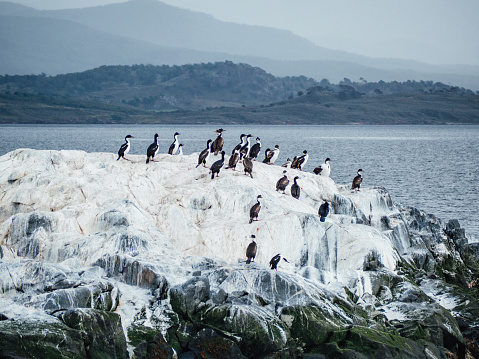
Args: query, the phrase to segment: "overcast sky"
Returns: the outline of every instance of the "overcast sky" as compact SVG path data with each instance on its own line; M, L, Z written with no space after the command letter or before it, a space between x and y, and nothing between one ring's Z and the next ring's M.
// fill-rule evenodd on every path
M342 50L372 57L387 57L411 59L437 64L470 64L479 65L479 0L162 0L171 5L210 14L219 20L244 24L266 26L289 30L296 34L306 38L323 47ZM75 8L101 5L125 1L119 0L9 0L39 9Z

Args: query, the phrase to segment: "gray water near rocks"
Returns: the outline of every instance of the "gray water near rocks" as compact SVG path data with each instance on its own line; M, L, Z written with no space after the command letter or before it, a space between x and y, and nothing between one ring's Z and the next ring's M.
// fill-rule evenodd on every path
M446 220L457 218L468 234L479 240L479 160L479 126L303 126L199 125L195 126L179 125L1 125L0 130L0 155L19 148L30 148L46 150L81 150L89 152L117 152L127 134L133 135L130 153L145 155L155 133L159 133L160 153L166 153L173 140L173 134L177 131L182 134L179 138L185 154L199 152L206 147L206 140L216 138L215 130L220 127L224 128L225 150L228 155L239 140L240 133L252 134L252 144L257 136L261 138L262 148L259 160L264 159L264 149L279 144L281 152L276 164L281 164L306 150L310 156L304 170L311 171L327 157L331 158L331 178L338 184L350 184L358 169L363 168L363 186L384 186L390 193L394 201L420 209Z

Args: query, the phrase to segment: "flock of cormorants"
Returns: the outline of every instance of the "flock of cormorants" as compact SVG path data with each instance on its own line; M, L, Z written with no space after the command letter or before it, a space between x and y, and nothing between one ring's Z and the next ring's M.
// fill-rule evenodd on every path
M241 134L239 142L233 149L226 169L232 168L234 171L238 162L242 162L245 175L250 175L252 179L253 161L256 161L261 149L261 141L259 137L256 137L256 143L251 146L250 139L252 135ZM202 164L204 168L211 153L215 155L221 154L221 158L213 163L210 167L211 179L218 177L221 169L223 168L225 159L224 142L222 134L225 130L221 128L216 131L217 136L215 140L208 139L205 149L200 152L196 168ZM302 155L294 157L292 162L289 157L282 167L302 170L309 158L309 155L305 149ZM265 151L265 157L262 162L273 166L279 155L279 146L275 145L273 149L267 148ZM158 138L157 132L154 136L154 142L148 147L146 163L153 161L159 149ZM326 158L324 163L313 169L314 174L329 177L331 171L330 162L330 158ZM183 144L179 143L178 136L181 134L177 132L174 135L174 141L170 146L168 152L171 155L183 155L182 149ZM252 241L248 246L246 251L247 263L254 262L257 250L257 245L255 241L255 235L252 235ZM258 221L258 216L261 208L261 204L259 200L263 196L257 195L257 202L250 208L250 224L254 221ZM126 160L125 155L127 155L130 149L130 140L133 136L127 135L118 152L118 161L121 157ZM285 190L290 182L286 174L288 170L283 170L283 176L276 182L276 191L281 191L286 194ZM329 203L325 200L319 208L318 214L322 223L329 213ZM362 169L358 169L357 174L353 179L351 189L359 191L362 180ZM300 187L296 181L301 178L295 175L294 182L291 186L291 196L299 200L300 194ZM277 266L282 256L278 254L273 257L269 263L271 269L277 270ZM284 256L283 261L288 262Z

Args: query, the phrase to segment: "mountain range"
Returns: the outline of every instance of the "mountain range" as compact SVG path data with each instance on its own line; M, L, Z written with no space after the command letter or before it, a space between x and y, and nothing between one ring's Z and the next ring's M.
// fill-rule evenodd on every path
M362 77L370 81L381 81L432 80L475 90L479 90L479 66L450 65L446 66L431 65L414 61L391 59L376 59L345 52L323 48L288 31L258 26L243 25L219 21L210 15L174 7L155 0L132 0L127 2L80 9L58 10L39 10L8 2L0 2L0 46L3 50L0 56L0 74L44 74L51 75L83 71L103 65L131 65L135 64L176 65L222 61L230 61L257 66L276 76L308 76L318 81L325 78L334 82L349 78L356 80Z

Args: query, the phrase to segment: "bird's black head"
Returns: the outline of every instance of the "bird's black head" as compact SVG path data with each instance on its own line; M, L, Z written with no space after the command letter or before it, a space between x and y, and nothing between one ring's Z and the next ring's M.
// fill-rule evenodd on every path
M328 156L328 158L326 158L325 163L330 161L331 160Z
M257 199L262 198L263 198L261 194L257 196Z
M212 139L209 139L207 142L208 146L209 144L210 143L212 142Z
M177 132L175 132L174 136L177 136L181 134Z
M155 133L154 137L156 140L159 136L157 133Z
M251 134L249 134L248 133L247 138L253 137Z
M307 154L307 150L305 150L304 149L303 154Z
M135 138L131 135L128 135L124 138L126 139L131 138Z
M294 180L298 180L299 178L299 176L295 176L294 179Z
M279 149L279 145L275 145L275 148Z
M241 134L240 137L241 138L245 137L247 135L245 134Z
M362 169L358 169L357 173L358 172L359 173L363 171Z
M225 131L225 130L221 128L217 130L216 129L216 133L221 133Z
M223 157L225 155L225 151L222 151L221 154Z
M256 141L258 141L259 143L260 139L259 137L258 137L256 137Z
M286 175L287 171L288 170L283 170L283 174Z
M180 147L182 147L184 145L180 143L179 146Z

